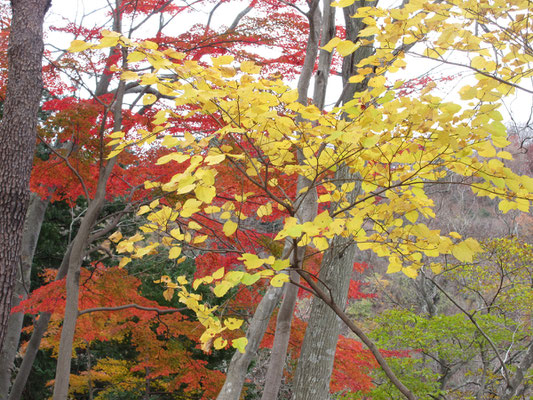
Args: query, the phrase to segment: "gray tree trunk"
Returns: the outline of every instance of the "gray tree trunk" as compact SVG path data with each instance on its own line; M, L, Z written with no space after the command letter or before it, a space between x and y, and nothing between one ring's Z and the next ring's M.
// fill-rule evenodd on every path
M275 361L271 359L267 376L266 393L267 398L275 398L279 390L288 341L287 330L290 336L290 329L294 304L290 305L297 294L297 286L286 284L283 289L270 287L258 306L247 330L248 343L244 355L236 351L232 358L227 372L225 382L216 400L239 400L248 368L255 355L266 330L271 316L283 293L289 290L293 293L285 294L281 313L283 317L278 317L275 339L272 351ZM313 0L310 4L310 10L307 16L310 23L310 30L304 63L298 84L299 101L303 104L307 104L307 94L315 63L318 52L318 46L320 33L321 15L319 7L319 0ZM291 243L285 245L284 254L290 254ZM283 332L283 339L279 338L278 326ZM283 360L278 362L281 353Z
M60 341L53 395L53 400L66 400L68 396L71 363L75 330L79 311L78 307L79 293L79 279L81 266L86 250L91 231L99 216L105 201L107 183L117 159L113 157L101 170L95 195L89 205L76 236L73 241L70 253L66 283L66 300L65 311ZM124 90L124 81L120 82L115 101L114 130L120 130L122 122L121 114L122 110L122 101Z
M342 323L333 310L319 298L314 298L311 306L310 317L304 338L293 385L293 400L324 399L329 399L329 388L338 338ZM319 283L320 287L327 292L332 294L334 302L342 308L346 305L349 284L358 250L352 238L335 237L332 241L324 256L319 276L321 282L327 286ZM355 92L365 88L366 82L357 85L349 84L347 79L355 73L355 66L363 59L373 52L373 48L360 48L354 53L343 59L343 77L344 89L341 95L340 103L344 103L352 99ZM347 39L356 42L358 33L366 26L359 20L351 17L359 7L375 6L378 1L367 1L361 0L343 9L345 20ZM321 55L321 59L325 62L314 87L325 86L329 70L327 54ZM337 170L336 179L342 183L355 180L356 176L349 172L347 168L342 167ZM335 20L331 12L330 2L326 0L324 16L328 15L330 24ZM316 94L319 104L323 104L324 88L321 92ZM327 24L323 32L332 34L332 27ZM354 199L355 191L349 195Z
M24 219L27 211L29 196L29 183L34 153L39 106L42 90L43 21L50 0L10 0L13 13L8 50L8 73L6 93L2 120L0 124L0 349L4 341L10 309L16 270L19 260Z
M315 297L312 302L308 324L299 358L293 386L293 400L329 399L329 385L333 368L334 357L341 325L341 321L334 312L322 299ZM342 307L346 304L348 291L357 249L355 243L352 238L335 237L324 255L319 276L320 281L325 284L318 283L324 291L332 294L334 302ZM346 167L338 168L335 178L343 182L351 177Z
M268 326L269 321L273 312L279 301L283 292L283 288L270 286L257 307L251 320L246 333L248 341L245 351L245 353L235 352L232 358L226 374L226 379L223 387L217 397L217 400L240 400L242 389L249 366L256 354L260 343Z
M275 335L263 392L262 400L276 400L278 395L283 373L291 331L292 319L297 299L299 289L297 285L300 280L300 276L294 271L290 272L291 281L295 283L288 283L284 285L285 289L285 295L278 313ZM299 175L297 185L297 193L300 193L301 189L306 188L310 188L296 203L298 223L302 224L314 220L317 214L318 204L318 196L315 188L310 186L313 184L306 178ZM299 269L303 268L303 264L306 248L304 247L292 247L291 260L291 267ZM299 160L303 159L300 154Z
M22 362L11 389L9 396L9 400L20 400L22 393L27 381L40 346L41 340L47 329L52 314L48 312L42 312L35 323L31 337L26 347L26 351ZM65 278L68 269L71 245L70 244L64 256L56 277L56 281Z
M21 258L17 272L15 284L12 299L12 307L17 306L20 302L28 297L30 284L30 278L32 262L45 212L48 204L48 200L42 200L37 194L32 194L30 198L30 202L25 221L21 246ZM9 317L6 335L3 348L0 354L0 364L2 367L0 370L0 399L6 400L8 397L14 363L19 343L24 314L21 312L16 313L12 313Z

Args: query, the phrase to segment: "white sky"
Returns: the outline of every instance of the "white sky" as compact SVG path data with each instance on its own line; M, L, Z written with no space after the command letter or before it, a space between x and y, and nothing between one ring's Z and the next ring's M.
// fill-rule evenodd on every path
M47 15L45 23L47 26L54 25L63 26L67 20L80 22L83 17L85 26L102 26L102 15L100 11L108 6L108 1L114 2L114 0L52 0L52 6ZM437 88L437 94L446 101L459 101L455 94L460 87L473 81L472 74L453 66L445 65L425 59L410 58L405 71L401 72L396 79L407 79L420 76L432 69L431 75L435 77L446 76L454 76L463 73L462 77L448 83L440 84ZM518 90L516 94L505 99L504 105L500 110L507 124L512 124L513 119L517 124L523 124L530 120L533 112L533 96ZM248 4L246 0L237 4L229 2L216 10L212 22L212 26L230 23L236 13L241 10ZM195 23L207 21L209 10L199 10L192 19L190 14L185 14L186 18L182 18L178 21L173 21L171 29L173 25L182 32ZM60 49L67 48L73 36L47 30L47 42ZM327 102L335 102L337 94L333 92L329 97ZM151 32L146 30L138 34L149 36ZM340 88L340 84L333 82L333 86ZM154 17L154 27L159 22ZM200 21L193 19L201 17ZM530 81L528 87L533 87Z

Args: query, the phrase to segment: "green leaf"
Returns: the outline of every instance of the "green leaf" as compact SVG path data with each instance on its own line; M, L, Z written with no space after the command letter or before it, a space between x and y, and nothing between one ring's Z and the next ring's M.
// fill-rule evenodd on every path
M248 343L248 339L245 337L240 337L242 338L234 339L232 342L232 346L242 353L245 353L246 346Z

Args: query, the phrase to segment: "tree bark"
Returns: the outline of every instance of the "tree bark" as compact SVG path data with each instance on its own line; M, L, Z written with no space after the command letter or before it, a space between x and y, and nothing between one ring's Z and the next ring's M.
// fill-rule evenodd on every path
M248 341L244 355L236 351L232 358L226 375L226 379L222 389L217 397L217 400L239 400L249 365L255 356L260 343L268 326L268 322L284 291L288 291L291 286L297 292L297 287L293 285L286 285L282 288L270 287L258 306L251 321L246 334ZM318 6L320 0L312 0L310 4L310 9L307 15L310 23L310 29L304 64L298 83L299 102L307 105L307 94L315 63L318 52L318 46L321 18L320 10ZM278 393L283 369L283 362L279 365L274 365L271 359L268 372L270 383L265 386L270 388L266 396L271 396L270 392ZM272 354L283 354L283 361L285 357L289 337L280 340L278 331L276 331ZM289 313L282 312L284 322L278 315L277 328L283 326L283 331L288 329L289 333L294 305L285 304L284 310L291 308ZM284 302L292 302L293 293L285 296ZM284 255L289 254L291 245L287 243L284 250ZM272 380L274 376L280 377Z
M60 341L53 396L53 400L67 400L69 384L74 335L79 311L78 307L79 293L79 281L81 265L85 254L89 237L91 231L99 216L105 201L107 183L117 159L113 157L101 170L95 195L89 205L76 236L73 241L70 253L66 283L66 298L65 311ZM119 85L115 102L114 125L114 130L120 130L122 122L121 114L122 100L125 85L123 80Z
M283 373L291 331L292 319L297 300L298 290L299 276L294 270L290 272L291 283L284 285L285 293L277 318L275 335L263 392L262 400L276 400L278 395ZM296 204L298 222L301 224L314 220L317 214L318 206L318 196L315 187L312 186L312 182L299 175L297 185L297 194L303 189L308 188L304 195L297 199ZM302 268L306 249L306 247L293 247L291 254L291 268L296 269ZM299 159L303 161L303 155L299 153Z
M20 302L28 297L30 284L30 278L32 262L48 202L47 200L42 200L37 194L32 194L24 225L21 247L21 258L17 272L12 301L12 307L17 306ZM24 313L20 312L16 313L12 313L9 317L6 335L3 348L0 355L0 363L3 367L0 370L0 399L5 400L8 396L12 372L17 351L23 322Z
M217 397L217 400L240 400L242 389L248 368L251 362L256 355L259 345L268 326L269 321L273 312L279 301L283 292L283 288L270 286L257 307L251 320L246 333L248 341L245 351L245 353L235 352L232 358L226 374L226 379L222 389Z
M43 85L42 81L43 21L49 0L11 0L13 15L8 50L8 76L3 118L0 124L0 349L3 345L9 315L16 269L19 262L23 225L29 198L29 181L34 153L39 105Z
M48 312L41 312L34 324L34 328L30 339L27 345L23 360L12 386L9 396L9 400L20 400L22 393L27 381L40 346L41 340L47 329L52 314ZM68 268L70 256L71 245L70 244L66 251L56 277L55 280L57 281L65 278Z
M329 384L331 377L336 347L341 326L341 322L333 310L322 299L315 297L312 302L310 317L304 338L293 385L293 400L324 399L329 399ZM318 284L324 291L332 294L335 303L342 307L346 304L348 291L357 249L352 238L335 237L324 255L319 276L320 283ZM351 177L346 167L341 167L336 174L336 179L343 183Z
M329 385L331 378L336 348L341 327L341 322L335 313L324 301L315 297L312 303L308 325L304 338L293 385L293 400L318 399L329 399ZM335 237L332 241L330 247L326 252L323 259L319 277L323 284L319 284L322 290L331 293L334 303L343 308L346 303L349 285L358 250L352 238ZM349 84L348 80L355 72L355 65L373 52L372 48L360 48L354 53L343 59L342 75L344 88L339 102L344 103L352 99L355 91L365 89L366 81L357 85ZM356 42L359 31L366 26L358 19L350 18L359 7L375 6L378 1L366 1L362 0L349 7L343 8L346 28L346 38ZM324 104L325 92L331 59L328 53L321 50L321 59L319 65L319 73L315 83L315 101L319 106ZM331 9L331 1L325 0L323 37L322 44L330 40L334 32L334 14ZM356 180L356 176L344 167L340 167L336 174L336 179L342 183ZM355 191L348 195L355 198Z

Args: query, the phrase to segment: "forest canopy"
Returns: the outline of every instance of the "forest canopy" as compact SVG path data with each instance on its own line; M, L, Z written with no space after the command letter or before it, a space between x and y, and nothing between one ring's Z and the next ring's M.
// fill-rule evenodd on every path
M531 307L533 166L530 118L513 109L512 97L531 102L531 5L526 1L405 1L400 4L374 1L256 0L249 2L117 0L80 16L49 27L51 38L59 34L72 40L66 49L46 46L42 71L45 89L38 114L36 149L30 183L32 193L20 247L21 261L2 357L9 367L0 377L1 398L106 399L392 399L524 399L531 395ZM2 16L3 38L9 34L10 17L5 6Z

